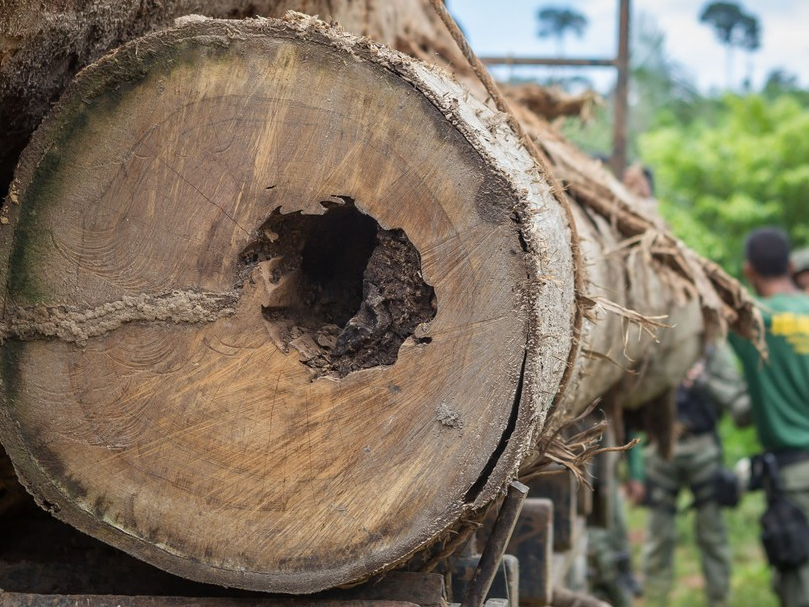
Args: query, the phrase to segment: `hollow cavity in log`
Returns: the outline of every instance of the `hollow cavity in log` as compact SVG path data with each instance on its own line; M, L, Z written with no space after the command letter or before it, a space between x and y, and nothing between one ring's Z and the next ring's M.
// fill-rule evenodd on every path
M285 352L294 347L303 364L315 370L315 377L330 376L343 377L356 370L395 363L401 345L420 325L434 319L437 309L434 290L422 277L420 255L402 229L384 230L373 218L360 212L349 196L339 196L343 202L325 201L320 203L327 211L322 215L307 215L300 211L285 214L277 207L258 231L258 238L249 244L241 254L242 274L251 274L258 268L268 291L268 303L262 306L262 313L274 343ZM416 335L414 341L421 344L430 343L427 335Z

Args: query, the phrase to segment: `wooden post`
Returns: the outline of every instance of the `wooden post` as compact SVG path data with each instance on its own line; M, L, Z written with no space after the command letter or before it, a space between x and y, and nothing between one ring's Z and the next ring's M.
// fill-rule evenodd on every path
M544 607L550 604L553 589L551 568L553 563L552 557L553 537L553 503L548 499L528 498L526 502L508 548L508 553L516 556L519 561L521 571L519 588L520 604L526 607Z
M570 549L574 541L575 533L575 522L578 516L577 511L577 500L578 492L573 475L565 469L561 469L558 473L544 476L528 482L531 498L544 498L553 503L553 550L559 552Z
M617 75L614 98L613 153L612 151L611 165L615 175L621 178L626 167L627 157L628 100L630 68L630 0L620 0L618 38L618 51L616 61Z

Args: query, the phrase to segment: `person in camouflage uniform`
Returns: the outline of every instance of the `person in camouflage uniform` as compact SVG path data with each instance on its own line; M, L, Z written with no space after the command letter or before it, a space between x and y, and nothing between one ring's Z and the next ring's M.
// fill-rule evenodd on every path
M709 607L723 607L728 605L730 586L730 552L724 520L714 492L714 481L722 466L722 450L716 430L719 415L724 411L730 412L737 424L744 424L749 407L749 398L728 348L723 344L709 346L704 357L693 366L677 390L677 438L671 459L663 457L655 443L650 443L644 450L646 485L645 503L650 507L644 553L646 604L650 607L661 607L667 605L673 582L673 559L676 531L677 498L682 488L689 488L694 498L696 540L700 553L708 603Z
M597 459L597 467L604 466L613 468L611 473L602 474L599 469L594 470L594 489L608 493L606 499L611 505L606 526L589 526L587 531L588 535L589 585L593 595L608 602L613 607L631 607L635 598L642 595L642 589L635 576L632 566L626 515L626 504L617 479L620 457L618 453L603 453ZM642 467L642 461L632 455L639 453L639 447L634 447L627 455L627 463L631 469L635 461ZM630 500L632 491L628 489Z
M809 294L809 247L793 252L791 259L792 265L792 277L797 286L806 293Z

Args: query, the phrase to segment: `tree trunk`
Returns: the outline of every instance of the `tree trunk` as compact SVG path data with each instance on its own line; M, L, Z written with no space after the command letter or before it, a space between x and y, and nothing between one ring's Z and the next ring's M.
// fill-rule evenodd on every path
M566 217L530 158L493 114L446 78L399 54L330 29L316 20L221 22L190 19L183 28L137 40L84 71L36 133L20 162L2 235L5 341L2 350L4 399L0 435L28 488L56 517L167 570L201 581L279 592L308 592L356 581L402 560L493 499L515 473L556 393L572 342L573 268Z

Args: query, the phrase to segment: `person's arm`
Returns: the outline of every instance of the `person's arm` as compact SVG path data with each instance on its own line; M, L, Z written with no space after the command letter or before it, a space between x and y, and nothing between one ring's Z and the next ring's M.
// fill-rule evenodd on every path
M639 505L644 501L645 495L645 471L641 444L637 444L626 452L626 458L629 478L625 484L625 490L628 498L633 505ZM636 438L631 433L628 438Z
M718 341L711 355L705 386L711 399L718 405L719 409L729 413L736 426L745 426L751 423L751 413L750 400L746 383L740 371L729 347L723 342Z

